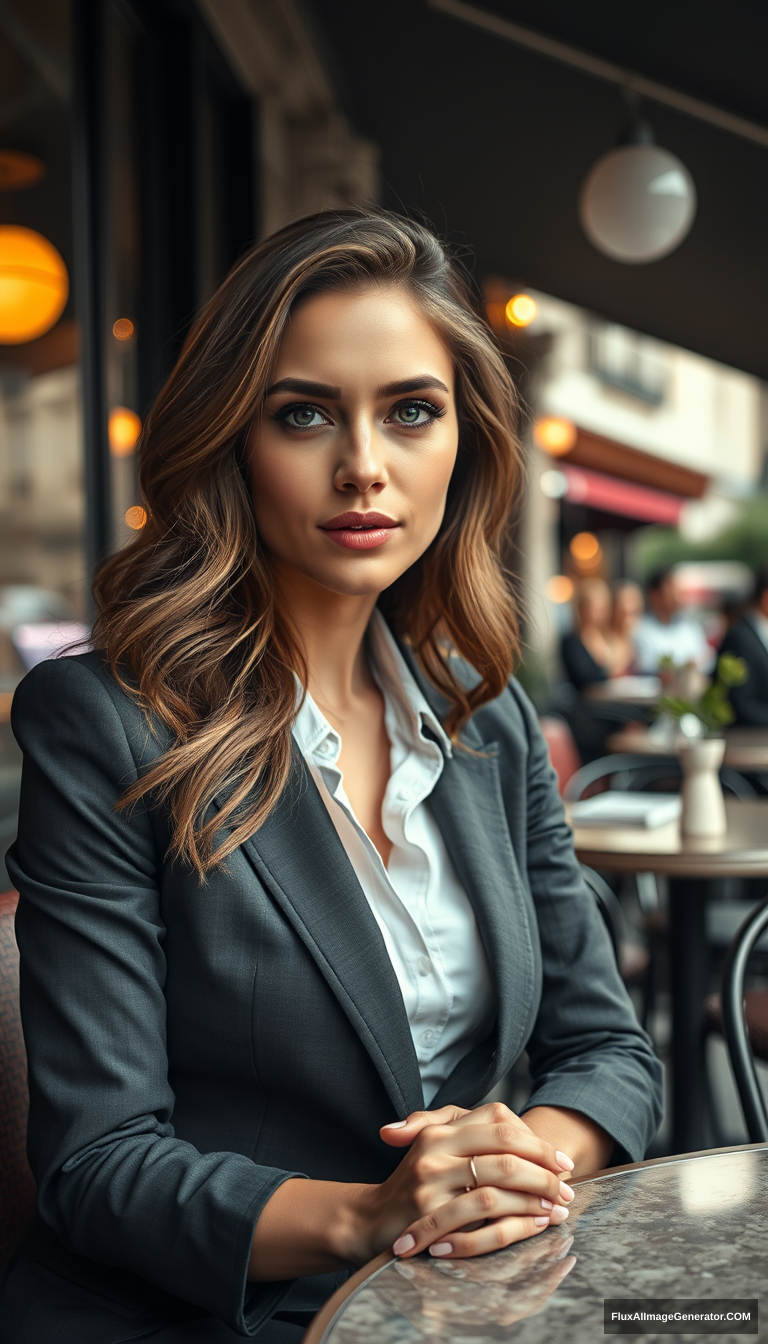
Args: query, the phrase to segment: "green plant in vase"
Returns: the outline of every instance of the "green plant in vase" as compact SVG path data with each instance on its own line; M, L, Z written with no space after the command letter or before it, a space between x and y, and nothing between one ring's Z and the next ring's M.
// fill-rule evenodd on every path
M716 734L734 722L735 712L728 696L731 688L744 684L749 677L745 660L725 652L718 659L714 676L698 698L687 699L669 695L662 696L657 703L658 711L673 718L686 736L702 736L701 729L697 732L686 731L684 720L690 717L698 721L706 734ZM664 658L660 664L660 672L671 671L678 673L682 671L671 658Z

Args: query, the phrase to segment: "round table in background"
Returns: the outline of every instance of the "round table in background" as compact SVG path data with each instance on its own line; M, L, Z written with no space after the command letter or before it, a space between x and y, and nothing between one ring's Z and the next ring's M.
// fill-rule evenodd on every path
M580 861L592 868L625 873L651 872L668 876L672 1017L672 1151L679 1153L698 1149L705 1141L706 1094L701 1041L704 1002L707 992L708 950L706 937L705 908L712 880L727 877L768 877L768 797L745 800L726 799L727 831L723 836L700 838L682 837L678 820L655 828L617 826L573 827L576 853Z
M619 1168L576 1184L568 1222L524 1243L490 1255L452 1263L423 1256L410 1261L395 1260L387 1253L358 1273L332 1297L307 1331L303 1344L490 1344L511 1339L517 1344L593 1344L603 1337L604 1298L758 1298L765 1288L768 1235L768 1145L756 1145ZM712 1335L688 1334L686 1344L713 1339ZM768 1321L750 1338L768 1340ZM715 1337L724 1344L744 1336L722 1333Z
M724 734L726 744L724 765L749 774L768 772L768 728L740 728L728 729ZM659 757L675 757L677 753L677 743L654 737L653 733L641 728L613 733L606 738L606 746L611 753L631 753Z

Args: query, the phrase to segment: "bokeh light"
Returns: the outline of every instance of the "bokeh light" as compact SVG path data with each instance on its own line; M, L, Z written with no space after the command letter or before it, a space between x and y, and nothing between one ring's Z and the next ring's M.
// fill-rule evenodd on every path
M567 454L575 446L578 432L575 425L570 421L564 418L551 416L537 420L534 426L533 436L536 444L545 451L552 455L557 456Z
M574 560L580 563L595 561L600 553L600 544L596 536L586 530L575 535L571 541L569 549Z
M538 307L535 301L529 294L520 293L511 297L506 305L505 311L506 319L511 326L520 328L528 326L537 317Z
M565 497L569 488L569 480L565 473L556 469L548 469L543 472L539 482L541 491L549 499L560 499Z
M14 225L0 225L0 344L12 345L25 343L43 335L55 324L65 308L69 292L69 280L66 265L56 248L42 235L28 228Z
M144 527L147 521L147 515L146 510L141 506L135 505L128 508L124 516L124 520L128 527L137 531Z
M568 576L561 574L552 576L548 581L545 590L547 598L552 602L558 604L563 604L569 602L573 596L574 588L573 582Z
M114 457L125 457L130 455L134 449L142 428L140 417L133 411L124 407L114 407L109 414L108 429L110 452Z
M117 340L122 341L130 340L133 335L135 330L134 323L128 318L118 318L113 325L112 330L114 335Z

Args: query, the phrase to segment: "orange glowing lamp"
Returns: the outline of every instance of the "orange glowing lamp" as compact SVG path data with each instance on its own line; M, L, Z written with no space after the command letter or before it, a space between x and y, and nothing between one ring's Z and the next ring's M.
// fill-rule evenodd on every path
M127 509L124 516L124 520L128 527L135 531L141 530L146 525L147 519L147 515L146 511L142 506L134 505Z
M553 456L563 456L572 450L576 443L578 435L577 427L570 421L561 417L550 416L537 420L534 426L533 436L536 445Z
M548 580L545 590L547 598L552 602L559 605L569 602L573 596L574 588L573 581L567 575L559 574L553 576Z
M538 306L536 302L529 294L520 293L511 297L506 305L505 314L507 322L513 327L522 328L526 327L532 323L538 314Z
M129 456L134 449L142 428L141 419L135 412L127 408L118 406L112 409L109 415L108 426L108 432L110 451L113 456L120 458Z
M582 532L575 535L571 541L569 549L574 560L581 564L597 561L601 551L600 543L595 535L589 532Z
M56 248L42 235L28 228L14 225L0 225L0 344L11 345L22 344L42 336L56 323L65 308L69 292L69 280L66 265Z

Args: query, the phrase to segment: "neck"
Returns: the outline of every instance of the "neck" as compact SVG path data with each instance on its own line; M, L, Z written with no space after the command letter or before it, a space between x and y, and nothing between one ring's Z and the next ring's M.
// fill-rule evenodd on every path
M372 686L373 682L365 654L365 633L379 594L347 595L333 592L298 572L273 561L272 565L279 602L298 634L307 665L307 690L321 707L342 717L356 695Z

